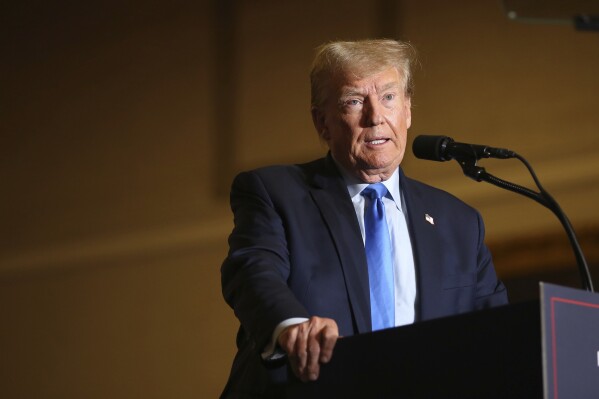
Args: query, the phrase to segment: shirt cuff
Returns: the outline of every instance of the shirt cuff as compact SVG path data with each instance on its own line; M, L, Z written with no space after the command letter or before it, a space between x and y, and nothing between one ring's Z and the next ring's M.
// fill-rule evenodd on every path
M287 354L281 350L277 350L277 341L279 336L284 329L290 326L302 323L310 319L298 317L296 318L290 318L283 321L276 326L274 330L272 335L271 340L267 345L261 355L262 359L266 361L274 361L283 358Z

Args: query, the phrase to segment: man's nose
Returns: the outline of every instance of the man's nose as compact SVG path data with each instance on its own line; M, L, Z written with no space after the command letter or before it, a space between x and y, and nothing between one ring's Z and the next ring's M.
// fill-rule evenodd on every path
M366 121L369 126L376 126L381 124L385 122L383 111L383 106L375 99L367 103L366 117Z

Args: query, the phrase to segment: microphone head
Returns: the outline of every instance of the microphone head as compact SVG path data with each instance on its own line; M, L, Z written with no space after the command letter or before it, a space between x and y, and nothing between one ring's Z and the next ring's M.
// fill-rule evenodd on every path
M436 161L446 161L450 159L445 157L445 152L447 145L454 141L450 137L444 136L420 135L415 138L413 142L412 149L413 153L417 158Z

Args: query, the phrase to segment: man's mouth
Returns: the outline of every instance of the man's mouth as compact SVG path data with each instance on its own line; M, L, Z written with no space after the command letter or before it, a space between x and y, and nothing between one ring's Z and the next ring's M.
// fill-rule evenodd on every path
M374 145L378 145L386 143L389 139L376 139L372 140L366 141L367 144Z

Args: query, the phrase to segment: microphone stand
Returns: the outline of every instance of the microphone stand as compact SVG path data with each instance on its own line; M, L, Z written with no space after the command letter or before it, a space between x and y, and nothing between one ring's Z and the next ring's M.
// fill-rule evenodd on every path
M533 191L527 188L501 179L486 172L484 168L476 165L477 157L475 153L470 154L461 154L454 158L460 165L465 175L473 179L478 182L484 181L496 186L525 196L534 200L547 208L555 214L564 228L567 234L576 259L583 288L588 291L594 292L593 283L590 274L589 268L572 226L569 220L557 202L542 186L530 164L521 156L515 153L513 157L524 163L535 182L540 192Z

